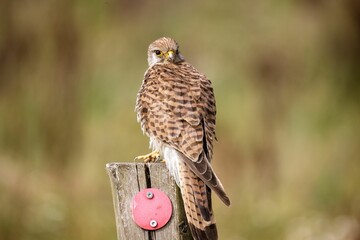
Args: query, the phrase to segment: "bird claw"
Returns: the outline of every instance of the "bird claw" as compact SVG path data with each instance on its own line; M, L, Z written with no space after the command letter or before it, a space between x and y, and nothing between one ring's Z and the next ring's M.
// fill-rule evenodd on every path
M160 156L159 152L155 151L152 152L148 154L144 155L142 155L134 158L136 159L133 160L138 161L142 161L146 163L148 163L159 162L160 160Z

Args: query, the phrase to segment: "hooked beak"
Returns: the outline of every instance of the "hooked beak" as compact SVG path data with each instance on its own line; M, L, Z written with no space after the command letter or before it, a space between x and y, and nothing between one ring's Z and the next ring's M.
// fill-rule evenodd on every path
M166 59L172 62L175 60L175 56L176 56L175 52L173 50L169 50L165 55Z

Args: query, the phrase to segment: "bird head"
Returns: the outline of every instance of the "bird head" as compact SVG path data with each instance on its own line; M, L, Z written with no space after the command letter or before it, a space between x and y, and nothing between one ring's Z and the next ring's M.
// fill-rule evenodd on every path
M157 63L171 63L176 64L180 62L184 61L184 59L182 55L181 55L179 51L179 47L176 41L171 38L167 37L163 37L154 41L154 42L149 45L148 52L148 63L150 67Z

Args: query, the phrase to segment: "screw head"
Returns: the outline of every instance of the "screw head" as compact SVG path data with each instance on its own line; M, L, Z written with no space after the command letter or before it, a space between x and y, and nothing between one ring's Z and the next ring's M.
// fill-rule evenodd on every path
M146 197L149 199L152 199L154 196L154 194L150 191L146 193Z
M151 220L150 222L150 226L154 228L157 226L157 221L155 220Z

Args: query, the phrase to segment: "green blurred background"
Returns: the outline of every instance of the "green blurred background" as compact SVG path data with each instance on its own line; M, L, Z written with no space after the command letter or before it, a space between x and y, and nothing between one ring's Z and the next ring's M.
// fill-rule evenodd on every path
M148 140L142 133L134 112L135 98L147 66L147 45L161 36L171 36L177 40L186 59L212 80L217 100L217 133L219 141L215 145L214 166L233 203L228 209L215 196L214 207L221 239L240 240L278 239L293 240L360 240L360 20L360 0L350 0L214 1L127 1L107 0L101 1L79 0L2 0L0 4L0 239L40 240L45 239L116 239L115 221L109 182L104 167L107 162L122 161L133 161L134 157L148 152Z

